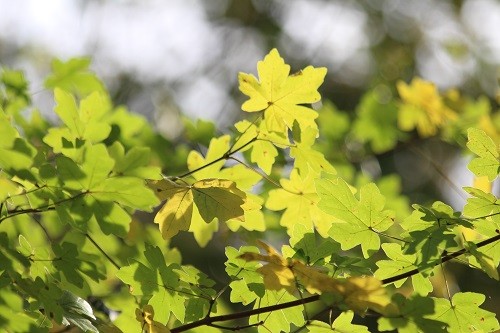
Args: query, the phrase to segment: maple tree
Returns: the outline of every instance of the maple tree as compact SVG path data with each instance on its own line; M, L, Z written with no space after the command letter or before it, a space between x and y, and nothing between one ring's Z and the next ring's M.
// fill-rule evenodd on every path
M56 61L44 84L54 92L55 112L61 121L54 125L33 107L23 73L3 68L0 91L0 328L8 332L56 332L70 325L87 332L215 332L245 330L263 332L367 332L371 329L405 332L492 332L500 328L495 313L482 306L486 296L472 291L447 292L442 298L436 291L436 279L446 282L447 263L453 260L485 273L497 281L500 258L500 200L492 192L492 184L500 172L500 120L489 105L478 112L481 103L452 91L441 95L435 86L418 78L393 88L401 95L383 103L376 90L367 92L352 118L327 101L313 107L321 98L318 91L327 70L310 66L294 74L275 48L257 66L258 75L239 73L240 91L248 97L241 107L249 116L219 137L208 122L188 123L186 131L204 130L208 135L197 137L206 148L203 153L173 144L157 133L144 119L121 106L114 106L103 84L88 68L88 59ZM461 213L441 201L409 207L396 174L374 179L355 168L355 164L341 149L346 138L365 148L367 155L372 157L411 143L410 139L432 137L460 148L473 157L468 166L475 178L474 186L462 189L469 195ZM202 248L207 245L221 228L247 244L236 248L227 239L224 287L193 265L183 264L182 254L170 242L181 232L191 233ZM144 215L135 212L154 212L154 224L143 220ZM282 244L280 252L267 243ZM370 324L362 318L374 318Z

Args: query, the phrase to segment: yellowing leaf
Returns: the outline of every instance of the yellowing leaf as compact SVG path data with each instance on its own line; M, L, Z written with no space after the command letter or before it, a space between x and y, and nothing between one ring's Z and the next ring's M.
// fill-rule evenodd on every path
M473 185L472 187L479 189L486 193L491 193L492 188L492 184L489 180L487 176L482 176L478 177L474 177L473 181Z
M210 142L205 158L199 153L195 151L190 152L187 159L188 169L191 171L195 170L201 167L204 167L192 175L198 180L210 178L214 178L216 173L218 173L225 163L225 159L219 159L228 152L230 145L230 135L225 135L218 138L213 138ZM209 163L213 164L208 165Z
M438 129L443 126L447 122L456 118L456 113L445 105L434 84L423 80L419 78L414 78L409 86L401 81L397 83L397 88L403 102L399 109L398 120L398 125L402 130L409 131L415 128L422 137L427 137L435 135Z
M188 169L193 172L192 176L197 180L216 178L223 179L227 179L235 182L239 188L248 189L257 183L262 178L259 174L242 165L237 165L230 167L223 168L226 160L225 155L229 153L230 147L230 136L226 135L217 138L213 138L210 142L205 158L199 153L195 151L190 152L187 159ZM232 148L234 150L238 145Z
M237 188L235 183L229 180L217 179L206 179L194 183L192 187L194 201L203 219L208 223L217 218L221 221L226 221L230 219L237 218L243 219L244 210L240 207L243 205L246 194Z
M273 132L269 132L266 127L264 121L257 125L246 120L244 120L235 124L236 129L241 133L240 137L234 148L235 149L241 148L241 152L252 148L250 159L251 157L251 162L256 163L268 176L271 172L271 169L275 161L276 156L278 156L278 152L275 145L289 145L288 138L283 135L279 135ZM246 143L255 138L258 138L248 146L243 147Z
M148 304L143 307L143 311L137 308L135 311L137 321L140 322L142 331L149 333L169 333L170 331L166 326L154 320L154 308Z
M382 313L390 301L380 281L373 277L352 277L345 279L336 279L322 272L295 259L287 258L282 257L274 248L260 241L259 246L264 249L267 254L263 254L251 252L244 253L239 257L247 261L264 261L266 264L256 270L263 275L265 287L270 290L280 290L284 288L291 293L297 292L297 284L301 285L309 292L313 294L332 293L337 301L338 300L354 311L359 312L364 312L368 307Z
M252 231L266 231L266 225L264 220L264 216L261 210L264 199L257 195L249 193L247 193L246 202L241 206L244 211L244 222L241 221L241 219L232 219L227 221L227 225L230 230L234 232L238 230L240 226L247 230Z
M301 128L310 127L317 128L314 120L317 116L316 112L311 109L299 104L308 104L317 102L321 98L317 90L322 83L326 74L326 68L314 68L310 66L294 75L290 75L290 66L285 63L275 48L263 60L257 63L259 80L251 74L239 73L240 91L250 98L242 104L242 110L250 112L264 111L264 118L268 131L283 133L292 128L294 120L298 122Z
M172 185L166 182L160 181L163 186L158 192L157 195L162 199L167 199L166 203L156 215L154 219L155 223L159 224L160 231L164 239L168 239L174 237L180 230L188 230L191 223L193 208L193 195L190 188Z
M321 236L328 237L328 232L332 224L332 218L327 214L318 208L319 196L317 195L314 182L316 174L310 170L306 176L301 176L295 168L290 175L290 179L284 179L280 180L281 188L269 191L269 196L266 204L266 208L276 211L285 210L281 217L280 224L286 227L289 234L291 235L293 231L293 227L298 224L304 225L309 230L316 228Z
M312 147L318 134L318 130L309 127L301 130L294 128L294 137L295 145L290 148L290 155L295 159L294 166L296 168L303 174L307 173L311 168L314 172L318 173L325 171L329 173L335 174L336 172L335 168L327 161L323 154Z
M244 204L246 197L245 193L236 188L235 183L229 180L217 179L207 179L196 182L192 185L180 185L166 179L161 181L153 182L151 186L155 189L159 198L167 201L166 203L157 214L154 221L159 224L163 238L167 239L172 237L182 230L188 230L194 218L200 215L205 222L209 223L216 218L221 221L226 221L230 219L237 219L244 220L244 212L241 206ZM195 209L196 214L193 214Z

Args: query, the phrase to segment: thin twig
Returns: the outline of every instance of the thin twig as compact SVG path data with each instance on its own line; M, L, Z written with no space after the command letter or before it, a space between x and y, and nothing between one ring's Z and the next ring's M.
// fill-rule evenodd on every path
M108 260L113 266L119 270L121 267L105 252L97 243L87 232L85 235L93 244Z

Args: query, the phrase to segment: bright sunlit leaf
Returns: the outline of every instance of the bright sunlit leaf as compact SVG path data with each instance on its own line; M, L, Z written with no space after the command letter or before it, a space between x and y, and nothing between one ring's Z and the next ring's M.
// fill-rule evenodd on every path
M275 48L262 61L257 62L259 80L251 74L239 73L240 90L250 98L241 106L244 111L251 112L264 111L264 120L269 131L284 133L293 126L293 122L297 121L301 128L311 127L317 129L314 119L318 116L316 112L301 104L310 104L319 101L321 97L317 90L322 83L327 72L326 68L316 68L309 66L295 74L290 75L290 66L286 64Z
M237 219L244 220L244 211L242 207L246 198L246 194L237 188L234 182L222 179L207 179L196 182L192 185L179 185L166 179L153 184L159 197L168 201L157 214L154 222L159 224L163 237L167 239L172 237L182 230L188 230L193 219L193 210L195 205L197 211L205 223L210 223L216 218L220 221L226 221L232 219Z
M440 298L434 298L435 304L434 313L427 318L441 321L447 323L447 332L451 333L474 332L494 332L500 329L500 326L496 318L494 313L484 310L479 307L485 300L485 295L470 292L456 293L451 300Z
M320 235L327 237L330 228L332 223L331 218L318 207L319 198L315 188L314 181L316 174L310 170L305 176L300 174L297 169L293 169L290 175L290 179L280 179L281 188L271 190L265 206L269 209L275 211L285 210L280 219L280 225L287 227L287 231L291 236L295 225L304 225L310 231L316 228Z
M321 199L318 205L324 212L338 219L339 223L333 223L329 232L332 238L339 242L342 246L342 250L348 250L360 244L365 258L367 258L380 248L380 238L379 233L385 231L394 223L393 218L393 212L388 210L384 210L385 199L374 183L364 185L359 192L359 201L354 195L346 182L339 177L335 180L323 179L316 180L317 193Z
M495 180L500 172L500 166L499 151L500 147L498 142L496 143L482 130L474 128L470 128L468 131L468 138L467 147L478 156L469 163L468 168L477 176L487 176L490 182Z

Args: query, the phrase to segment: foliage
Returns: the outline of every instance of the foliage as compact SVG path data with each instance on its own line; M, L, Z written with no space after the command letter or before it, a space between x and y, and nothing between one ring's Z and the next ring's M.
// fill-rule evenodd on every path
M275 49L258 64L258 76L239 73L240 90L249 98L241 108L254 116L238 122L229 134L211 138L214 127L207 123L187 124L188 135L207 147L203 154L194 150L188 153L183 143L176 146L159 135L145 120L121 106L115 107L101 81L87 69L88 60L54 61L54 70L44 84L53 91L59 124L51 124L32 104L23 73L4 69L1 78L0 109L0 327L9 332L57 332L60 326L73 325L86 332L179 332L210 328L213 332L244 330L254 331L368 332L363 316L377 317L378 330L408 332L492 332L500 328L494 313L481 307L486 296L466 290L438 297L436 279L446 280L447 261L458 260L498 281L500 257L500 200L485 186L464 188L470 194L462 213L439 201L409 208L396 174L377 179L359 169L357 162L342 152L347 140L363 146L367 159L432 136L475 154L468 167L483 184L491 184L499 174L499 125L488 108L474 114L471 100L456 97L450 105L432 84L416 78L411 85L397 84L402 99L381 97L381 90L367 92L353 118L326 101L319 112L310 107L321 99L318 91L327 70L310 66L294 74ZM180 252L169 243L181 231L192 233L201 248L212 240L220 228L249 244L237 248L226 245L226 283L222 288L195 266L183 264ZM153 212L158 207L152 224L140 212ZM257 238L281 245L281 253ZM274 236L285 230L288 239Z

